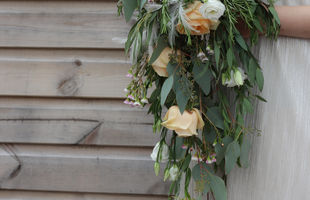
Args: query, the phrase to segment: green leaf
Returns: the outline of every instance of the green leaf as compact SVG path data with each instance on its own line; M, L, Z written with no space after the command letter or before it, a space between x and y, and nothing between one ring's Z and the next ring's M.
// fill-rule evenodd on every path
M249 62L248 71L248 76L249 80L253 85L255 81L255 75L257 67L256 61L252 58L251 58Z
M241 144L240 161L241 166L245 168L248 167L249 163L249 153L251 145L249 139L247 135L244 135L243 138L242 144Z
M275 9L273 8L275 7L271 7L270 5L269 10L275 19L278 24L280 25L281 23L278 15Z
M224 181L219 177L215 175L211 175L209 176L210 182L210 186L215 198L215 200L227 200L227 193Z
M182 164L181 171L185 171L188 167L191 161L191 154L188 154Z
M176 159L180 159L184 158L184 157L186 153L186 149L184 149L182 148L183 142L184 139L180 137L176 137L176 145L175 149Z
M208 109L206 114L208 117L216 127L221 128L219 129L224 129L224 120L221 114L220 109L219 107L212 107Z
M264 32L263 29L263 28L260 23L258 19L254 18L254 24L257 29L262 33Z
M267 102L267 100L262 97L258 95L255 95L255 97L256 97L260 100L264 102Z
M264 90L263 89L264 83L264 77L262 72L258 67L256 70L256 82L258 85L260 91Z
M247 44L246 43L241 35L237 34L235 38L238 43L243 49L247 51L248 47L247 49Z
M160 89L158 88L156 88L152 93L149 99L150 104L151 103L155 102L160 94Z
M140 1L139 5L140 3L140 11L142 9L147 0L138 0Z
M212 128L209 132L206 128L204 128L203 133L205 141L211 144L215 141L217 135L216 134L215 130L213 129Z
M254 110L252 105L250 101L246 98L244 98L243 101L243 106L246 110L247 112L252 113L253 113Z
M176 74L176 79L173 86L174 90L176 94L176 97L177 103L181 113L182 114L186 108L187 103L190 98L190 97L192 93L189 87L190 85L190 81L185 77L184 76L180 77L177 75Z
M219 68L219 64L220 54L220 48L218 44L217 45L216 41L214 41L214 47L215 59L217 68Z
M123 4L125 18L127 22L131 19L132 16L135 9L137 8L138 4L137 0L122 0Z
M178 64L169 62L167 66L167 71L169 76L174 75L175 77L175 73L177 73L178 72L177 65Z
M229 48L227 52L227 58L228 66L231 67L233 66L233 62L235 58L233 57L235 57L233 52L232 48Z
M192 172L193 179L196 181L199 181L204 180L206 183L206 180L207 176L215 172L208 166L207 165L206 163L202 162L201 162L197 164L193 167Z
M152 54L151 59L150 57L149 63L150 65L153 64L153 63L160 55L163 50L168 46L167 42L163 36L160 36L157 42L157 45L155 49Z
M240 155L240 147L238 142L234 140L233 142L229 144L226 150L225 157L225 173L226 175L230 173L231 169L232 170L236 163L238 158Z
M205 64L199 63L201 64L195 63L193 69L194 79L198 84L201 88L205 94L206 95L208 95L210 91L211 84L211 80L212 76L211 72L208 67L209 63Z
M162 87L161 94L161 103L162 107L164 105L168 95L171 90L173 85L174 77L172 74L171 76L168 76L170 77L166 79Z
M190 184L191 176L191 172L190 168L187 168L186 173L185 179L184 190L185 196L188 198L190 198L190 195L188 191L188 188Z
M225 136L223 139L222 144L223 142L223 147L221 144L217 143L215 147L216 157L216 163L219 165L223 159L224 159L226 150L228 146L233 140L233 138L229 136Z

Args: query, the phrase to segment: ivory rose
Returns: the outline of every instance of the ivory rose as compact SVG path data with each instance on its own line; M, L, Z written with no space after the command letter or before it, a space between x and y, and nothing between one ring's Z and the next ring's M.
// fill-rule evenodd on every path
M173 130L181 137L187 137L195 135L198 135L197 130L197 129L201 129L204 127L204 123L200 113L198 109L194 108L193 110L189 111L184 111L182 115L181 114L178 106L173 106L168 109L168 110L163 120L162 125L167 128L171 130Z
M167 66L170 60L170 54L173 54L173 50L171 48L167 47L161 52L161 53L157 59L153 62L152 66L155 72L160 76L164 77L168 77ZM180 51L177 51L177 54L180 55Z
M219 0L207 0L207 2L202 5L199 10L203 17L207 19L214 20L218 20L224 13L225 9L225 5Z
M181 17L181 21L177 25L177 31L181 34L186 34L185 29L184 27L188 27L191 35L202 35L210 33L210 30L216 30L216 29L220 22L219 23L218 19L212 18L213 19L204 17L205 13L200 11L205 11L206 9L204 8L206 3L204 3L204 4L199 1L193 1L195 2L191 4L182 12L184 13L180 13Z

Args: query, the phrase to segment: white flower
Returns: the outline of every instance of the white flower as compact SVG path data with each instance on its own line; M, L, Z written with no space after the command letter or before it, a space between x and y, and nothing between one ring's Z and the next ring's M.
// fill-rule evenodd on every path
M169 173L169 180L172 181L176 181L178 177L179 171L179 167L178 169L177 165L174 165L170 168Z
M225 6L221 1L217 0L207 0L207 2L202 5L199 10L203 17L207 19L213 20L217 20L223 15L225 10Z
M148 100L145 96L141 101L143 103L148 104Z
M148 12L153 12L158 10L162 8L162 6L163 5L152 2L148 2L150 3L146 3L144 6L144 7L147 11Z
M163 143L161 149L162 147L161 155L159 159L160 162L167 162L169 157L169 149L167 145L168 144ZM160 142L158 142L153 149L153 150L150 156L151 156L151 157L153 161L157 161L157 157L160 146Z
M223 85L226 85L228 87L232 87L239 86L243 85L244 81L247 77L244 72L242 68L238 67L236 70L232 69L230 75L230 79L228 79L223 73L222 81Z
M197 56L202 62L208 61L208 59L206 55L201 51Z

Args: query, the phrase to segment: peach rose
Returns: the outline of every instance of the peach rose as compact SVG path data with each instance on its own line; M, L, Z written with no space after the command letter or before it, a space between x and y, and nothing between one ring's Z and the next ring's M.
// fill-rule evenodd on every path
M164 77L168 77L167 66L170 60L170 54L173 54L173 50L171 48L167 47L161 52L161 53L157 59L153 62L152 66L155 72L160 76ZM177 54L180 55L180 51L177 51Z
M181 115L180 111L178 106L173 106L168 109L168 110L163 120L162 125L167 128L171 130L173 130L181 137L187 137L195 135L198 135L197 130L198 129L203 129L204 125L204 122L198 109L194 108L194 109L190 111L186 111Z
M184 26L185 22L187 25L187 27L190 27L190 34L193 35L202 35L210 33L210 30L216 30L216 29L220 22L217 20L212 20L204 17L200 10L202 10L200 8L205 5L199 1L195 1L192 5L191 3L188 8L184 10L184 16L182 21L178 23L176 28L179 33L182 34L186 34Z

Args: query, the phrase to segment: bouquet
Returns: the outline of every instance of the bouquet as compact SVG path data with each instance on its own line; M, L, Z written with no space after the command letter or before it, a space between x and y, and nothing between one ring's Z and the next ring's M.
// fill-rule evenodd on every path
M195 188L199 199L206 195L211 196L217 200L227 200L226 183L226 177L236 165L243 167L248 167L248 157L250 146L248 135L256 130L250 127L246 127L245 120L248 113L253 113L253 99L265 100L254 91L263 90L264 80L263 73L258 61L250 50L257 43L260 34L275 40L279 32L280 22L271 0L267 4L259 0L119 0L118 5L119 14L124 14L126 21L134 21L125 44L125 50L130 56L132 66L127 75L132 80L126 89L127 97L124 103L142 108L149 103L149 112L154 116L153 131L160 133L160 140L154 147L151 157L155 162L154 167L157 176L160 170L160 163L166 163L164 170L164 181L171 180L169 199L192 199L188 189L192 178L195 183ZM247 40L243 37L238 28L241 23L248 31L250 36ZM184 194L179 193L183 187Z

